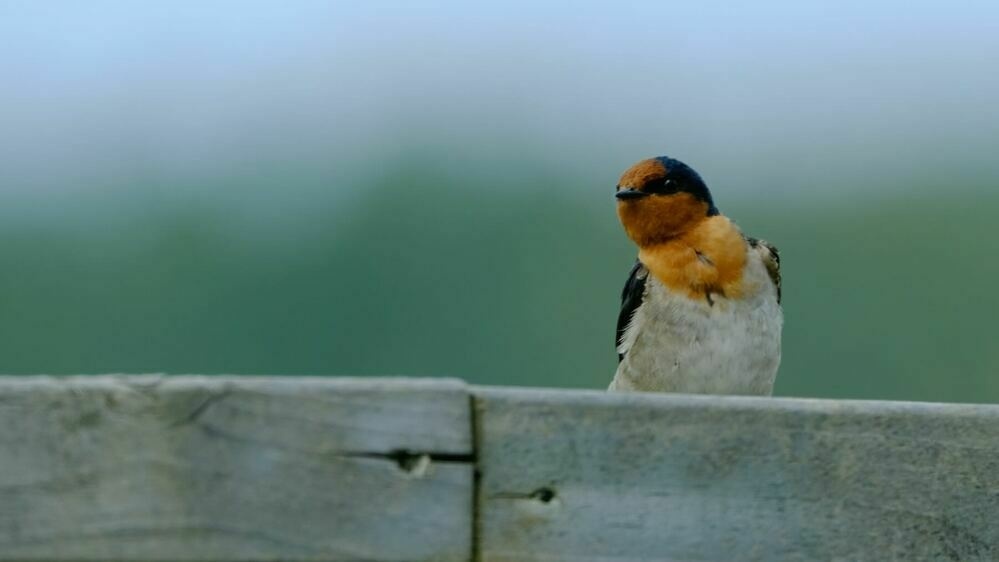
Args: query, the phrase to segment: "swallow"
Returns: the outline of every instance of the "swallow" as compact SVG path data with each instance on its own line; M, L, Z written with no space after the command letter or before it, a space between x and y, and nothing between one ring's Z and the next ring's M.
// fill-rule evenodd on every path
M619 365L608 390L714 394L771 395L781 358L782 313L780 259L776 248L764 241L745 236L732 220L720 213L705 182L695 170L678 160L663 156L638 162L623 173L616 188L617 214L628 237L638 246L638 257L623 289L616 338Z

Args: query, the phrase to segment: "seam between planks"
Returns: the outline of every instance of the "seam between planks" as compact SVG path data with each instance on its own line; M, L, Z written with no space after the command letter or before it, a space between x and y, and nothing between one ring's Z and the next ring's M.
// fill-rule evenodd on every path
M479 405L478 399L473 390L469 389L470 424L472 451L472 484L471 533L471 562L481 562L481 514L482 504L481 491L482 471L480 463L480 442L481 438L479 416L478 417Z

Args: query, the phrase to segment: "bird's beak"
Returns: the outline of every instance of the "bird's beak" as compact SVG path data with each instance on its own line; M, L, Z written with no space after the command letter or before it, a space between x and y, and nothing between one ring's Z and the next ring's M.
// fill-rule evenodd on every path
M649 193L637 190L632 188L626 189L621 189L616 192L615 197L619 200L623 201L630 200L635 200L643 198L649 195Z

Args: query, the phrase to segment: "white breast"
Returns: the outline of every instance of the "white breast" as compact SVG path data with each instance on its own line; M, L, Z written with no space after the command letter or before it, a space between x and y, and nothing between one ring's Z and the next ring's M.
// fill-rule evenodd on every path
M625 355L608 390L721 394L770 395L780 362L781 334L783 319L775 289L762 262L758 259L750 259L744 272L745 296L736 300L714 295L712 305L707 298L697 300L672 292L650 274L647 279L643 303L636 311L618 351Z

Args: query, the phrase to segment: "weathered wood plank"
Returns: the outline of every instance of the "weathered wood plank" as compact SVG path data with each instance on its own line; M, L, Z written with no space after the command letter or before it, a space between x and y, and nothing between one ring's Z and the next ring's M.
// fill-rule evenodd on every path
M796 560L999 560L999 407L990 406L558 392L476 389L478 451L482 473L480 493L480 547L483 561Z
M72 378L0 378L0 560L365 560L369 561L468 560L470 555L473 490L472 446L468 391L461 382L371 379L187 377L179 378L120 377ZM396 451L423 453L405 457Z

